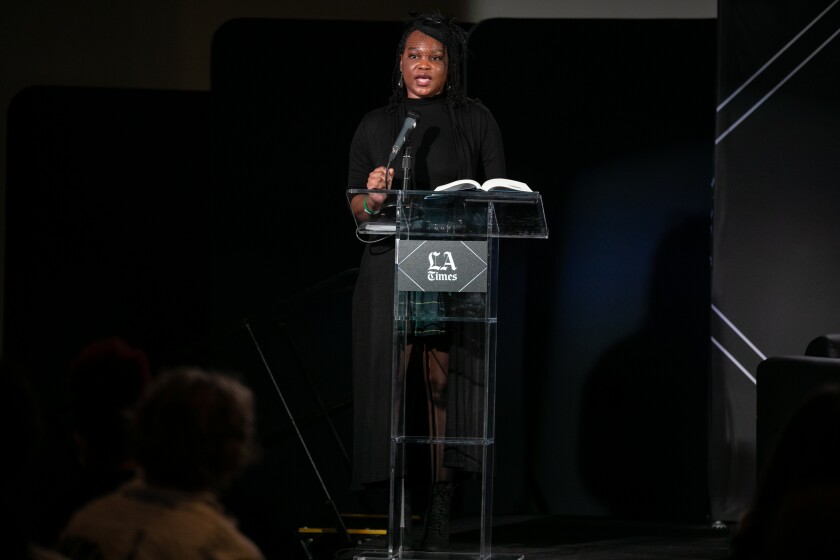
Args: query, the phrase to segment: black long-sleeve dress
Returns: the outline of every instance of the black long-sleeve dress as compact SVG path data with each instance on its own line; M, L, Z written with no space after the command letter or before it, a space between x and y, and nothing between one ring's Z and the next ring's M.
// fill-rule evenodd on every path
M350 148L348 188L365 188L370 171L386 164L392 146L409 110L419 113L418 123L410 138L413 160L410 188L414 190L430 189L457 179L474 179L481 182L489 178L506 177L502 137L497 123L487 108L474 100L452 108L444 98L408 100L390 112L384 107L368 112L358 126ZM390 393L393 334L394 248L393 237L365 246L353 300L353 312L354 484L360 485L389 479ZM458 432L460 420L473 414L468 396L458 395L449 399L447 418L447 435ZM450 354L450 396L457 392L456 370L469 376L469 369L483 371L483 364L468 363L468 358ZM401 152L395 160L394 188L402 188ZM453 347L464 343L453 341Z

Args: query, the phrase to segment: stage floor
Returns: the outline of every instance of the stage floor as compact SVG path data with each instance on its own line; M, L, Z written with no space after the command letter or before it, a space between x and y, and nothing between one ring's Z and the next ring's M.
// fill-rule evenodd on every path
M491 554L504 558L524 556L525 560L551 560L555 559L574 560L727 560L728 554L730 527L714 527L709 524L663 523L628 521L594 518L553 516L522 518L497 518L494 523ZM464 526L470 524L462 522L457 526L453 524L452 549L459 549L459 542L477 542L475 530ZM357 547L356 552L375 549L382 540L375 539ZM345 550L336 556L342 559L353 558L354 551Z
M623 560L660 559L705 560L724 560L728 557L729 528L714 528L709 524L675 524L631 522L589 518L547 517L505 524L493 528L493 553L522 553L529 560L544 560L558 558L580 560L613 560L619 558Z

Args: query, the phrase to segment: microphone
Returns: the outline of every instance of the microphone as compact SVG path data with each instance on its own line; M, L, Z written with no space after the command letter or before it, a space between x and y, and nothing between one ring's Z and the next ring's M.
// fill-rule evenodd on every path
M393 159L402 147L405 142L407 141L410 134L416 126L420 116L419 114L413 111L409 111L406 117L402 128L391 150L390 158Z
M390 167L397 154L408 139L410 134L416 126L420 116L419 114L413 111L408 111L402 128L397 137L389 155L388 160L385 166L386 172L386 188L391 188L387 178Z

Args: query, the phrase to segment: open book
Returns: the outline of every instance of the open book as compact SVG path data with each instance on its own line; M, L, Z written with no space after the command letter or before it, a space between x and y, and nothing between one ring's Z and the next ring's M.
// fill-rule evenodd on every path
M466 179L458 180L436 187L434 191L459 190L482 190L487 191L499 189L513 190L531 192L531 190L526 183L504 178L490 179L481 184L474 180Z

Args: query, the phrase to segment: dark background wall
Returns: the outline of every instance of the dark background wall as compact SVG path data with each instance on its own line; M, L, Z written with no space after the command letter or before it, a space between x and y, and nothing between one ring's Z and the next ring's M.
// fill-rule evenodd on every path
M657 516L668 510L676 517L701 518L705 515L705 442L706 324L708 297L708 237L712 151L708 139L713 132L707 113L713 104L715 21L536 21L492 20L478 24L470 39L474 57L469 72L471 91L491 106L505 134L509 174L538 187L543 194L551 235L550 241L502 246L502 266L510 276L502 287L526 302L520 331L523 335L521 366L523 402L540 404L523 407L529 499L551 512ZM501 65L509 79L495 79Z
M274 381L286 396L334 496L345 510L369 507L349 491L345 455L349 453L349 296L360 251L344 198L347 146L360 115L385 101L399 23L234 19L219 27L213 38L210 91L182 92L125 88L32 87L19 92L9 108L5 352L32 364L40 383L60 402L62 367L86 339L118 333L149 350L156 367L187 360L238 369L257 391L265 456L228 498L247 530L269 550L289 528L330 518L318 486L287 419ZM550 240L502 243L497 511L704 520L708 515L706 473L709 258L716 25L713 20L492 20L472 26L468 89L495 113L505 135L510 175L543 192L551 235Z

